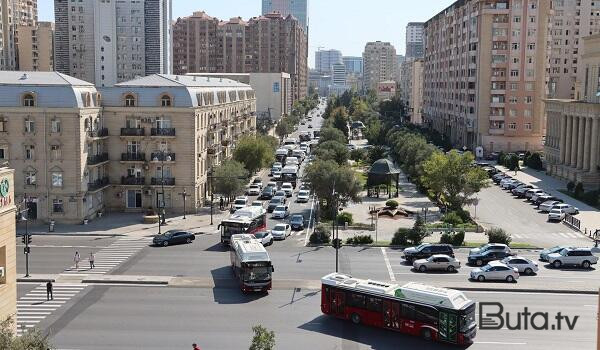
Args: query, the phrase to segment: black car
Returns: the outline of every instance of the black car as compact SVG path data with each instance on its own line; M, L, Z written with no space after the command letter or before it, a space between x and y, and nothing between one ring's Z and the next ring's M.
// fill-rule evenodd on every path
M267 207L267 211L268 213L272 213L276 207L284 204L285 202L280 198L272 198Z
M163 234L157 235L153 238L153 244L157 246L165 246L177 244L190 243L195 240L195 236L192 232L188 231L176 230L170 230Z
M271 186L268 186L264 188L258 198L261 199L271 199L273 196L275 192L275 188Z
M304 219L303 215L299 214L296 214L292 215L290 220L289 222L292 230L303 230L304 228Z
M556 201L562 203L563 203L563 200L553 196L549 195L544 195L542 196L538 196L534 202L535 205L538 206L543 203L547 201Z
M504 251L499 251L489 250L481 254L473 254L468 256L468 263L471 265L482 266L486 264L491 261L504 259L504 258L512 255L511 253Z
M448 244L438 244L424 243L416 247L410 247L403 250L403 257L407 262L411 263L415 260L420 259L424 259L428 258L433 255L438 254L442 254L454 257L454 254L452 246Z

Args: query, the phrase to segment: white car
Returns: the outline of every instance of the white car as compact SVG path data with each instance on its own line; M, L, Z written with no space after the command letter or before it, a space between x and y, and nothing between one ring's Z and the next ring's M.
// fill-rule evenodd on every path
M519 277L518 269L509 266L499 261L491 261L486 265L480 268L474 268L470 273L470 279L475 280L481 282L488 280L503 280L508 282L512 282L516 281Z
M290 215L289 207L286 205L282 205L278 206L274 209L272 214L272 218L277 219L284 219Z
M252 196L260 194L261 190L260 186L256 184L251 184L253 185L250 185L247 191L248 195L252 195Z
M593 254L590 248L566 248L557 253L552 253L548 255L548 261L551 266L555 268L560 268L565 265L576 266L586 269L590 268L592 264L597 264L599 258Z
M537 188L533 189L531 189L525 192L525 197L529 200L531 199L533 195L538 194L545 194L544 190Z
M253 201L251 204L252 207L257 207L264 208L264 202L262 201Z
M549 213L548 214L548 221L561 221L563 220L565 216L565 212L561 209L551 209Z
M426 259L418 259L413 262L413 268L417 271L421 272L425 272L429 270L441 270L451 272L455 272L460 266L460 262L456 259L450 256L442 254L433 255Z
M309 200L310 196L310 192L307 190L300 190L297 195L297 202L300 203L307 203Z
M571 205L563 203L559 203L561 204L557 204L551 209L560 209L564 212L571 215L575 215L579 214L579 209Z
M505 178L507 179L502 179L500 182L500 186L501 188L505 188L505 187L508 183L517 182L518 182L518 180L511 178Z
M562 203L559 201L552 200L550 201L546 201L539 205L539 208L540 212L544 212L546 213L551 211L554 207L556 205Z
M274 227L271 231L271 233L274 239L279 240L283 240L287 237L291 235L291 226L288 224L278 224L274 226Z
M277 183L273 181L267 183L267 187L274 187L272 188L277 189Z
M263 246L273 245L274 238L271 232L267 231L260 231L262 232L257 232L252 235L257 239L260 240Z
M531 275L535 273L539 270L538 264L530 259L524 257L518 256L511 256L503 259L501 262L512 268L517 268L519 273L523 273L527 275Z
M540 197L546 195L550 195L542 190L538 190L537 192L532 193L531 197L528 199L533 202L534 202Z
M280 189L281 191L285 192L285 196L287 197L291 197L293 194L293 187L291 183L283 183Z
M272 174L273 179L280 179L281 177L281 170L274 170L273 169Z
M276 197L280 197L284 198L284 202L286 202L285 198L287 198L287 194L282 190L280 189L276 191L273 197L275 198Z
M232 213L247 206L248 200L248 198L244 196L238 196L240 197L236 197L232 206L231 211Z

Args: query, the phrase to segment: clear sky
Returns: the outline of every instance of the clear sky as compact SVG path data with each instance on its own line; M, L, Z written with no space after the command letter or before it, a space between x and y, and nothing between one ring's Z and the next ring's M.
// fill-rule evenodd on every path
M392 43L399 54L403 54L405 50L405 28L407 23L425 21L451 4L455 0L416 0L420 4L415 4L412 0L309 0L309 19L310 23L309 52L309 66L314 67L314 52L319 46L328 49L337 49L347 56L361 56L365 43L369 41L388 41ZM188 16L194 11L203 10L212 16L224 19L240 16L245 19L261 14L261 0L173 0L173 18ZM53 0L38 0L39 19L43 21L54 21Z

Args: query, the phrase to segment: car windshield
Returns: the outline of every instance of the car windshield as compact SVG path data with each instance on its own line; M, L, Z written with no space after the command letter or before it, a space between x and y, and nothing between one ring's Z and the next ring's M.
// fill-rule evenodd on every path
M285 231L285 225L281 224L277 224L279 225L275 225L275 228L274 226L273 231Z
M420 250L429 245L430 244L424 243L416 247L417 250Z
M237 205L245 205L246 203L246 201L244 200L239 199L241 200L235 200L234 204Z
M296 215L291 218L291 221L296 222L302 222L304 220L303 216L297 215L296 217Z
M567 249L563 249L560 251L560 255L563 256L567 256L568 252L568 251Z
M279 198L274 198L276 199L272 199L270 202L270 204L275 204L275 205L280 203L281 202Z
M489 271L492 267L491 265L486 265L481 268L481 270L485 272Z
M266 234L267 233L261 232L257 232L259 233L255 233L254 236L257 238L264 238Z
M275 211L285 211L286 208L283 206L277 206L275 209Z

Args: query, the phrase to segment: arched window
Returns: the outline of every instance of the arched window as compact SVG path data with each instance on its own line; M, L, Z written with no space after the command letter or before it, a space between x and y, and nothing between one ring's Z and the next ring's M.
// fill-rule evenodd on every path
M161 98L161 106L164 107L170 107L172 105L171 102L171 97L167 95L163 95Z
M31 94L25 94L23 97L23 106L28 107L34 107L35 105L35 100L33 95Z
M125 96L125 106L128 107L135 107L136 103L135 98L133 95L129 94Z

